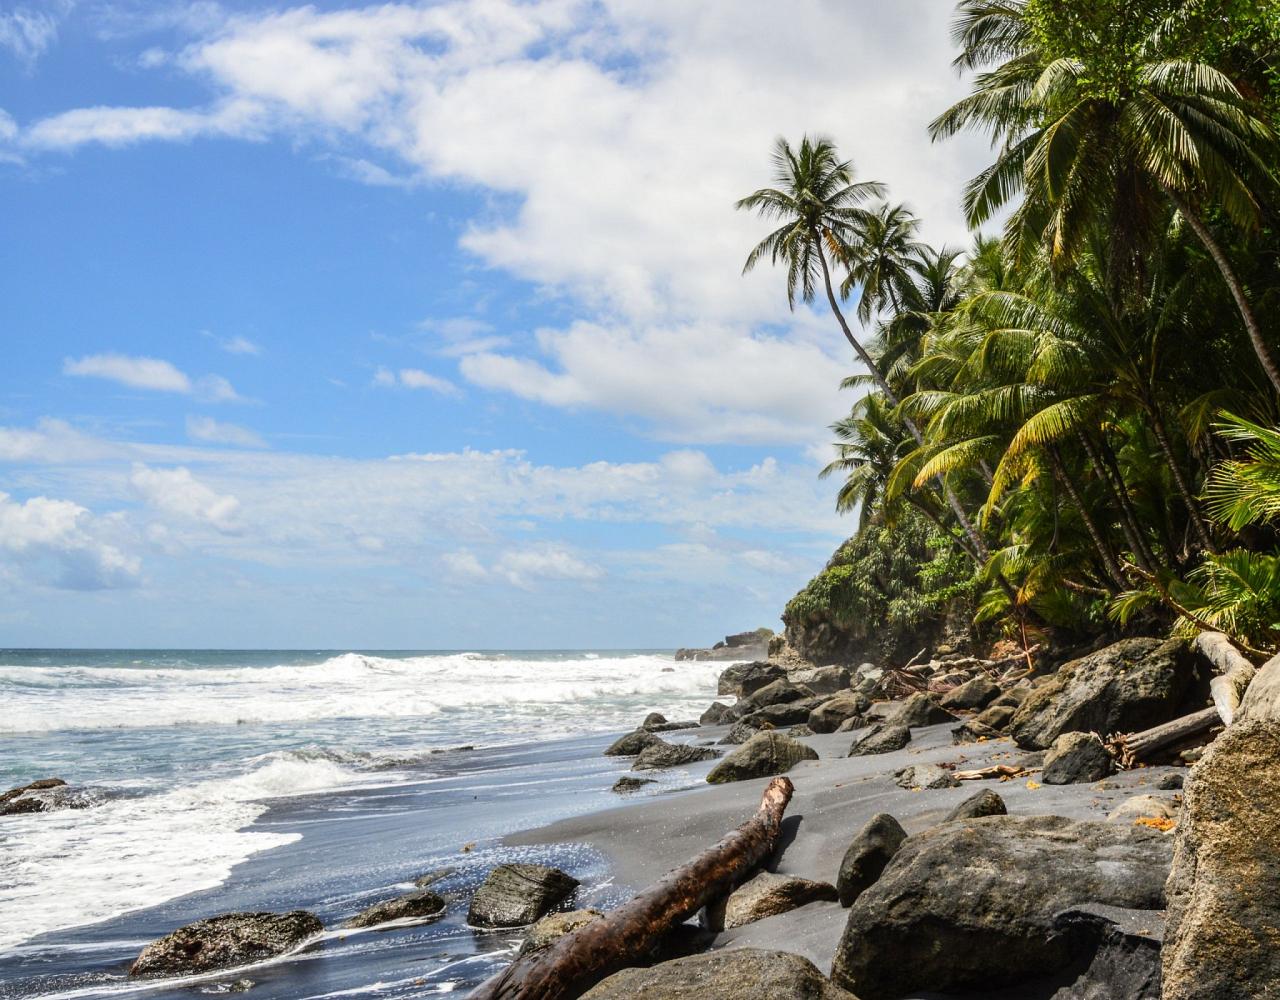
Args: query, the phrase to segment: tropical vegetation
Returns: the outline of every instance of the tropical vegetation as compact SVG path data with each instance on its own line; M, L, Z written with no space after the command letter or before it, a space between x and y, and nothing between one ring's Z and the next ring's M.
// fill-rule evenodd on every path
M1217 628L1255 655L1280 647L1280 10L1280 0L961 0L955 17L956 67L971 77L971 92L928 126L935 141L977 130L993 141L993 161L965 189L964 208L975 237L965 249L929 247L910 208L889 201L885 184L859 179L830 139L817 135L775 145L773 183L738 202L776 227L749 253L746 270L767 262L785 269L788 302L824 302L863 368L844 383L859 394L848 416L834 426L836 457L823 474L839 478L838 507L858 515L859 535L795 601L797 613L825 600L837 619L916 612L963 592L977 629L1021 638L1051 632L1090 634L1159 618L1186 630ZM901 580L916 589L904 605Z

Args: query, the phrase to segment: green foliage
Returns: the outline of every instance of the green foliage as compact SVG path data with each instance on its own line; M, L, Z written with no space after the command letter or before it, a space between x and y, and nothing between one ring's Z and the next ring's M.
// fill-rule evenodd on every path
M1280 428L1266 428L1225 412L1224 421L1220 426L1221 435L1227 440L1248 445L1245 458L1222 461L1212 470L1206 489L1206 506L1211 515L1236 530L1280 518Z

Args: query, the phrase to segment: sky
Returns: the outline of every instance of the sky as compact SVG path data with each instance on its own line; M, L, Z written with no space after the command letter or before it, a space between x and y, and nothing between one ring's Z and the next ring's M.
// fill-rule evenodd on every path
M831 455L829 426L853 401L837 387L855 363L827 312L787 305L780 271L740 271L763 226L732 203L768 181L774 137L827 133L864 179L879 179L924 218L926 239L965 245L959 190L988 154L979 140L930 144L925 124L966 89L952 70L948 0L482 0L372 4L114 0L0 1L0 646L387 648L620 648L710 644L726 632L769 625L854 526L832 509L836 485L816 476Z

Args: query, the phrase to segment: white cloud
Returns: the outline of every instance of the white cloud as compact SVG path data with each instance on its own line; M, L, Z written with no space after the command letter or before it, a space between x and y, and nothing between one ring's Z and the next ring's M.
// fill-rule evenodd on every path
M476 581L488 579L488 572L473 552L465 550L442 553L441 562L452 577L465 581Z
M601 568L586 562L563 547L553 544L548 544L535 547L504 553L494 568L496 574L514 586L527 589L544 580L587 582L597 581L606 575Z
M21 136L22 144L35 150L68 151L87 144L121 147L145 141L187 141L203 137L226 137L253 138L262 134L262 110L254 102L229 101L207 110L192 111L161 106L147 107L92 107L75 109L48 117L33 124Z
M186 422L187 435L193 440L217 444L224 444L247 448L267 448L266 442L254 431L232 423L218 421L208 416L188 416Z
M235 496L219 494L195 478L188 468L153 469L141 464L135 464L129 481L136 493L149 505L164 513L208 524L224 534L237 534L241 530L237 520L241 504Z
M235 355L244 355L257 356L261 354L261 347L253 341L243 336L238 335L228 338L214 337L221 349L226 352ZM213 336L211 333L206 335Z
M64 421L44 418L33 429L0 427L0 461L19 463L47 462L52 463L87 461L119 456L122 452L119 447L81 433Z
M0 12L0 47L8 50L29 69L56 40L60 21L72 4L68 0L46 0L39 10L23 4L7 12Z
M376 369L373 384L384 387L393 387L397 386L410 389L425 389L445 395L459 395L459 390L455 385L447 380L418 369L404 368L396 372L384 367Z
M20 504L0 491L0 559L17 565L22 571L41 581L63 589L94 590L134 586L140 574L140 560L101 538L105 525L85 508L71 501L36 496Z
M194 380L168 361L146 357L135 357L113 353L86 356L78 359L68 358L63 361L63 375L100 378L121 384L131 388L196 396L210 402L240 402L244 401L227 379L217 375L208 375Z

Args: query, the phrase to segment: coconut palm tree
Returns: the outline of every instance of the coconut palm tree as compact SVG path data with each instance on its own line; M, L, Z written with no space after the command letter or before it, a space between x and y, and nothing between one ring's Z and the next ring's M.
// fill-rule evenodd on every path
M1094 227L1104 220L1115 248L1116 275L1132 279L1147 239L1163 227L1168 205L1185 221L1208 251L1230 291L1258 360L1276 391L1280 393L1280 367L1264 337L1245 287L1207 220L1215 213L1244 231L1256 231L1262 218L1261 195L1275 184L1267 157L1275 151L1272 131L1226 74L1174 46L1176 17L1137 5L1138 15L1115 20L1130 27L1129 33L1114 39L1098 32L1075 5L1032 0L962 0L953 34L962 50L956 66L978 72L972 93L942 114L929 127L935 141L971 128L989 132L998 149L996 161L968 184L964 204L971 226L978 227L1021 193L1022 199L1005 226L1010 247L1027 250L1043 245L1058 266L1076 257ZM1047 39L1042 26L1048 15L1066 36Z

